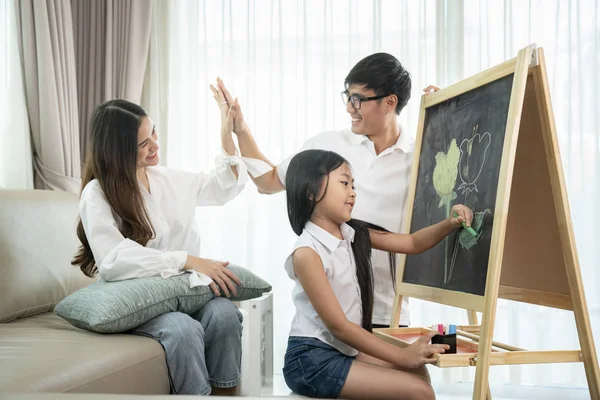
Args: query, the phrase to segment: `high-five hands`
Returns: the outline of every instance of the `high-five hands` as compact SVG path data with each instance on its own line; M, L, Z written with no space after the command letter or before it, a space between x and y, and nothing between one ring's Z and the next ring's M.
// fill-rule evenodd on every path
M247 128L240 105L237 98L234 99L225 86L223 81L219 78L217 78L216 87L211 84L210 88L217 103L221 111L222 120L222 124L226 117L231 115L233 122L232 131L237 134Z

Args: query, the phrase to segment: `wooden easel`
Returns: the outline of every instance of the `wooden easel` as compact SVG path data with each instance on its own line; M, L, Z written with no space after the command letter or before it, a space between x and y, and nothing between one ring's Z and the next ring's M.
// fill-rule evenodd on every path
M543 50L532 45L519 51L517 57L447 88L423 97L405 223L405 232L410 230L423 136L424 119L427 108L510 74L514 75L501 162L484 296L407 283L403 281L406 262L406 255L398 255L397 291L392 316L391 326L398 326L402 295L409 296L469 310L469 326L459 327L457 343L464 351L456 354L443 354L438 356L436 366L441 367L475 366L476 370L473 399L485 399L488 394L488 378L490 365L584 362L591 399L600 399L600 375L576 249L549 90ZM581 350L529 351L493 341L494 324L498 297L506 299L574 311ZM374 331L377 336L404 348L411 343L415 336L427 332L428 328L387 328ZM475 312L482 312L481 325L477 325Z

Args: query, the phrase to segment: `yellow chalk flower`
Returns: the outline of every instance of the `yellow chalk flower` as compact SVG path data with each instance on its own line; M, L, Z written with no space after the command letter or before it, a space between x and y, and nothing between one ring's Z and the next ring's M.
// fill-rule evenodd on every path
M452 200L456 199L456 193L454 192L454 188L458 174L458 167L460 156L460 152L455 139L453 139L446 154L442 152L438 152L435 157L436 163L433 173L433 184L436 191L440 198L439 208L445 205L449 206Z

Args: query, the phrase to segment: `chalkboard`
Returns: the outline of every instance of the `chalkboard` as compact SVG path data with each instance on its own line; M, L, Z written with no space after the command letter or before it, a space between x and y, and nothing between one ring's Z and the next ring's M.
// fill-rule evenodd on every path
M453 204L466 204L477 214L474 226L480 236L475 239L463 229L456 231L433 248L421 254L407 256L402 282L484 296L490 250L493 221L506 126L514 73L471 90L426 109L423 130L414 203L412 212L410 233L446 219Z
M435 93L422 96L414 160L403 230L412 232L446 218L450 207L457 203L465 203L480 213L490 209L490 214L478 214L483 222L477 241L468 241L464 228L422 255L398 255L398 273L396 277L396 291L389 328L374 329L375 335L399 347L409 346L406 335L424 335L429 328L398 328L404 295L468 310L470 329L457 330L457 336L473 339L475 353L435 355L437 367L476 366L473 399L489 399L489 366L494 365L584 362L590 398L600 399L600 373L580 269L551 102L543 50L533 44L521 49L516 57ZM573 311L581 350L539 350L531 351L493 341L498 298ZM479 325L475 311L483 313ZM493 347L502 348L502 352L494 351Z

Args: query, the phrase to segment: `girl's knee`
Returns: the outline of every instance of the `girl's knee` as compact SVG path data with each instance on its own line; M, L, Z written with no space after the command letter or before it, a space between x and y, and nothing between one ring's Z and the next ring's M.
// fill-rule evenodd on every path
M431 384L423 380L418 384L417 384L414 392L415 396L414 399L417 400L435 400L435 393Z
M424 379L429 383L431 383L431 379L427 368L426 366L421 366L423 367L418 368L413 371L414 373L420 376Z

